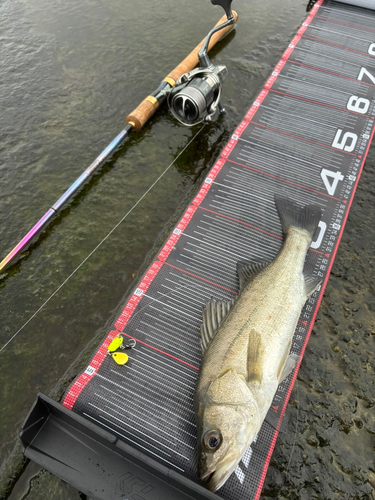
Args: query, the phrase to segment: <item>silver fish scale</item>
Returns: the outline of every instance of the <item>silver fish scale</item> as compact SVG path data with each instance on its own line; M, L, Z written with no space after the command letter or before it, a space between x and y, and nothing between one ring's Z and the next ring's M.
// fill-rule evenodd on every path
M282 245L282 230L273 200L275 194L290 198L300 205L315 203L322 209L323 217L305 262L305 272L323 280L322 288L308 299L298 320L291 347L294 353L303 355L320 299L324 290L367 151L373 135L375 84L375 47L372 35L375 31L375 13L336 2L319 0L287 50L211 170L201 188L155 260L132 294L84 373L76 379L66 393L64 405L115 434L121 439L163 464L197 482L196 436L193 400L201 360L200 329L203 306L207 299L230 300L237 296L239 288L236 266L237 260L272 261ZM252 499L258 498L296 373L292 374L279 386L257 438L225 485L218 492L218 496L227 500ZM138 340L136 349L129 351L129 364L120 367L105 353L109 342L119 331ZM276 330L275 325L267 330L265 337L271 339ZM275 365L268 350L270 371ZM271 356L280 356L275 348Z

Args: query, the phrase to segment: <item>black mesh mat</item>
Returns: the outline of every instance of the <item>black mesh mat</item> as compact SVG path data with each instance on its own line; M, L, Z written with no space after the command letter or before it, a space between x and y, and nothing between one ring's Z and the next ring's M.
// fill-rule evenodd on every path
M63 403L67 407L117 434L121 438L169 467L197 481L196 440L193 405L193 396L200 363L199 333L202 306L206 298L229 299L238 293L238 282L235 269L237 260L272 260L282 244L281 227L273 201L275 193L292 198L302 204L313 203L320 205L324 214L305 266L324 282L322 287L305 303L291 349L302 357L324 289L372 136L375 110L375 12L329 1L319 0L294 38L260 94L235 132L178 225L126 304L123 311L84 373L79 376L68 390ZM282 419L298 369L279 387L268 415L257 438L225 485L217 494L229 500L258 498ZM137 339L137 346L129 352L130 359L127 365L119 367L107 353L107 346L119 332Z

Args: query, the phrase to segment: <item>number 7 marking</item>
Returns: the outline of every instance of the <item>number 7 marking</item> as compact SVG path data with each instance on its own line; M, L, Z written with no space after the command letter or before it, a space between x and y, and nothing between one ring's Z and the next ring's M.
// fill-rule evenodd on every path
M371 80L374 85L375 83L375 79L374 75L371 74L365 67L361 67L361 69L357 78L358 80L362 81L364 75L365 75Z

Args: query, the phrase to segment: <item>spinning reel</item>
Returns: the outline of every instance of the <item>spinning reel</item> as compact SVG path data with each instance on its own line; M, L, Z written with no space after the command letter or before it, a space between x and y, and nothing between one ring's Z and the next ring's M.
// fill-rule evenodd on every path
M222 6L227 16L226 22L212 29L208 34L198 54L200 67L182 75L176 82L175 87L168 93L167 102L170 110L176 119L186 126L193 126L202 122L211 122L217 112L226 113L220 102L222 85L228 73L226 66L222 65L214 66L210 60L208 54L208 45L213 34L227 26L234 24L235 22L231 9L232 0L211 0L212 4Z

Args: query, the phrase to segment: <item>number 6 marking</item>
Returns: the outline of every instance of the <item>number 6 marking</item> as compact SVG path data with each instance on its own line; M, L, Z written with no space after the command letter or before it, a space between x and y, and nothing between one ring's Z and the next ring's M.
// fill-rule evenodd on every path
M358 137L356 134L349 132L345 132L341 140L340 139L341 134L343 133L343 129L338 129L336 133L335 137L333 141L332 146L338 149L343 150L349 152L353 151L356 145ZM346 144L348 140L352 140L350 144Z
M359 96L352 95L349 99L347 105L347 109L351 111L357 112L362 114L366 114L370 105L370 101L369 100L364 98L360 98Z
M370 45L368 49L368 53L371 55L375 55L375 43L374 43L370 44Z

